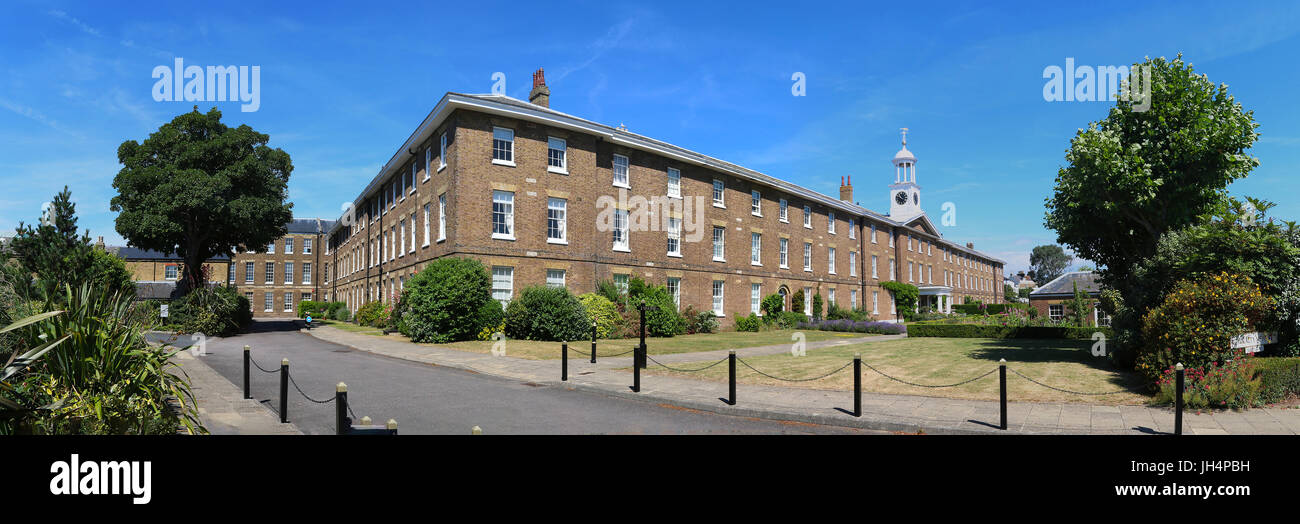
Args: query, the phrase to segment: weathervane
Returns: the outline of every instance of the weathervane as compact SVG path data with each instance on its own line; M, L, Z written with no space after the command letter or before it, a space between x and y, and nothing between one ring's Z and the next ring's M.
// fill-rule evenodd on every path
M906 141L906 136L909 129L906 127L902 127L904 128L899 128L901 129L902 141L902 145L905 146L907 142Z

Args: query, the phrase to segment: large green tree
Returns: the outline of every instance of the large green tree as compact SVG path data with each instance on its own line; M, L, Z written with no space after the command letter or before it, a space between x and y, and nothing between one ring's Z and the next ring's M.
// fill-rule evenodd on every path
M269 137L244 124L232 129L221 122L221 113L215 107L205 114L195 109L162 126L142 143L128 139L118 149L118 160L124 166L112 182L118 193L111 201L111 210L119 212L115 228L132 246L177 254L184 260L185 282L192 288L203 284L202 263L216 255L232 256L237 248L261 249L287 232L286 224L292 219L292 204L286 202L288 181L293 168L288 152L267 146Z
M1134 264L1153 254L1158 241L1164 232L1187 226L1222 202L1228 183L1246 176L1259 162L1245 153L1258 137L1252 111L1246 111L1228 92L1226 84L1215 85L1204 75L1199 75L1180 57L1148 59L1134 66L1134 71L1150 70L1150 107L1143 112L1135 100L1118 100L1105 119L1077 132L1066 155L1067 165L1059 170L1053 196L1046 200L1046 226L1058 232L1058 241L1072 249L1077 256L1099 263L1103 283L1122 290L1127 287Z
M1030 255L1030 261L1031 269L1028 276L1040 286L1055 279L1065 273L1073 259L1061 246L1053 244L1035 246Z

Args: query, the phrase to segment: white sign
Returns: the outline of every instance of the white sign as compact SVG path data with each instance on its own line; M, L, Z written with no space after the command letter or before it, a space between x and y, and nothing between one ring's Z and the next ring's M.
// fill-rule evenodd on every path
M168 310L169 306L167 304L164 304L160 305L160 317L165 318L169 317L168 316Z
M1230 343L1231 349L1245 349L1245 353L1255 353L1261 351L1264 345L1276 343L1278 340L1277 332L1251 332L1232 337Z

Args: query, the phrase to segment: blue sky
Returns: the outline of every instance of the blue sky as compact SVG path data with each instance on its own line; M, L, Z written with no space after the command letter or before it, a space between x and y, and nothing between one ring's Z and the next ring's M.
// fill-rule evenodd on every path
M1031 247L1056 240L1043 225L1043 207L1072 135L1107 112L1109 102L1045 102L1043 69L1072 57L1081 65L1126 65L1146 57L1179 54L1216 82L1223 82L1260 124L1261 139L1252 152L1263 164L1230 191L1276 200L1275 216L1300 220L1300 105L1293 99L1300 76L1292 62L1300 49L1300 3L1158 2L1027 3L993 7L986 2L797 4L768 8L752 2L724 5L705 2L496 4L368 2L359 7L267 2L247 5L175 2L114 8L95 2L7 2L0 12L0 143L0 231L10 235L20 219L29 222L65 183L73 192L83 228L121 245L109 208L118 146L126 139L140 140L194 103L153 101L151 70L180 56L190 65L260 65L261 110L241 113L237 102L217 102L228 125L249 124L291 154L295 167L289 187L296 216L337 217L340 203L352 199L446 91L488 93L494 71L507 74L507 94L526 99L532 71L545 66L552 108L671 142L836 196L840 176L853 176L856 201L887 213L892 154L899 148L898 128L910 127L909 148L917 155L923 207L937 223L944 201L957 205L957 225L941 228L943 234L1007 261L1010 272L1025 268ZM791 96L792 73L806 74L807 96Z

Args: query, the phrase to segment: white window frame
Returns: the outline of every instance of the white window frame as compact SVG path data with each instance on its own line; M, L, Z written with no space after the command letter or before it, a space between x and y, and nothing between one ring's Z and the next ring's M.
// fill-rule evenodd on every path
M725 280L712 280L711 295L712 299L711 304L714 314L718 317L725 317Z
M285 238L284 243L284 254L294 254L294 238Z
M803 227L808 229L812 229L812 215L811 206L805 205L803 208L804 217L803 215Z
M312 284L312 262L303 262L302 280L302 284L307 285Z
M630 161L627 156L619 154L614 154L611 167L612 179L612 186L626 188L630 189ZM621 176L622 180L620 182L620 159L621 161Z
M1050 320L1054 322L1060 322L1064 317L1064 304L1048 304L1048 315Z
M679 169L671 167L667 167L667 197L672 198L682 198L681 187L681 173Z
M514 129L493 126L492 158L491 163L495 165L502 165L512 167L516 167L514 151ZM500 149L503 153L502 156L507 156L510 158L498 158L498 151L497 142L503 142L507 147ZM509 134L509 139L497 137L498 132L504 132Z
M680 218L669 217L666 234L667 240L667 251L666 255L672 257L682 257L680 232L682 219Z
M779 221L784 223L788 223L788 200L782 197L779 201Z
M828 247L828 273L833 275L836 274L836 265L835 254L836 248L832 247Z
M554 244L567 245L567 200L562 198L548 197L547 206L546 232L548 244ZM556 229L558 233L558 237L551 237L551 225L552 219L556 221L557 225ZM553 218L553 214L558 215Z
M668 277L666 280L666 287L668 291L673 298L676 307L680 308L680 289L681 277Z
M878 255L871 255L871 277L877 279L879 278L878 267Z
M712 182L712 204L714 207L725 208L725 182L715 178Z
M312 254L313 245L312 238L305 238L303 242L303 254L309 255Z
M255 272L255 262L245 262L245 276L244 283L250 285L254 284Z
M628 210L624 209L614 209L613 226L611 229L612 250L620 252L630 252L630 215Z
M513 297L513 266L492 266L492 284L491 293L493 298L502 304L503 308L507 306ZM498 282L504 282L507 287L498 287ZM507 298L499 298L503 293Z
M273 300L274 296L272 292L264 292L264 312L273 312Z
M835 215L834 211L828 211L828 234L836 234L836 222Z
M547 171L551 173L563 174L567 175L567 142L564 138L548 137L547 162ZM552 165L552 151L559 151L559 166Z
M751 306L751 313L762 315L760 308L761 304L761 283L751 283L751 294L750 298Z
M424 175L422 181L426 181L430 179L431 175L432 165L432 148L427 146L426 150L424 166ZM411 189L414 190L414 185Z
M546 284L548 287L559 288L566 288L566 281L567 273L564 269L554 268L546 268ZM554 276L558 274L558 279Z
M758 190L751 190L751 215L759 217L762 217L761 204L761 192Z
M439 206L439 230L438 237L436 241L440 243L446 240L446 193L442 193L438 198Z
M779 238L779 267L782 269L788 269L788 248L789 238Z
M856 239L856 219L851 217L849 220L849 239Z
M398 247L398 257L404 257L406 250L406 236L407 228L406 221L404 218L399 220L399 229L400 243Z
M718 262L725 262L725 242L726 228L723 226L713 226L712 243L713 251L712 260Z
M430 245L431 237L430 225L431 213L431 204L426 202L422 207L423 213L423 240L422 247L426 247Z
M414 253L416 250L417 237L416 222L417 217L415 212L412 212L410 216L410 242L408 250L409 253Z
M275 280L275 262L266 262L264 268L265 272L264 279L264 285L273 285Z
M446 159L447 141L447 133L443 132L440 137L440 148L438 172L441 172L447 165ZM427 172L426 174L426 180L428 179Z
M853 251L850 251L849 256L850 273L848 274L852 277L857 277L856 263L857 253Z
M876 244L878 243L877 236L877 228L874 222L871 226L871 243Z
M515 240L514 209L515 193L510 191L493 190L492 195L492 230L491 239ZM501 222L506 231L497 233L498 215L501 215ZM500 212L496 209L498 204L502 204L503 208Z
M812 272L812 244L808 242L804 242L804 271L808 272Z
M751 266L762 266L761 259L761 255L762 233L751 232Z
M284 275L284 279L283 283L289 285L293 284L294 266L294 262L290 261L283 262Z

